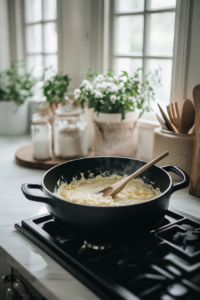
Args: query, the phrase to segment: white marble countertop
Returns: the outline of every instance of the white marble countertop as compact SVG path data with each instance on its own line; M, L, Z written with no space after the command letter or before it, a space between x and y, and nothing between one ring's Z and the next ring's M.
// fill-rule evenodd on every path
M45 213L46 209L43 204L29 201L24 197L21 191L21 184L25 182L40 182L45 170L30 169L20 166L15 163L14 154L19 148L25 146L30 143L30 136L14 137L0 137L0 224L0 255L4 257L9 264L16 269L45 297L49 300L54 299L64 300L68 299L79 300L95 300L99 298L92 292L35 245L22 235L18 231L14 229L14 224L24 219L41 214ZM184 189L173 194L170 203L170 207L200 218L200 199L189 195L188 189Z

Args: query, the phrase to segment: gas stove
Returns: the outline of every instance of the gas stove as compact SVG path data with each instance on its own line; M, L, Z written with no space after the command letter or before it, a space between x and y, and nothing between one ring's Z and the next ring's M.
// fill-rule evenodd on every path
M59 227L49 214L42 215L23 220L21 223L15 224L15 228L18 230L49 255L63 267L94 292L102 299L109 300L113 299L134 300L139 299L150 300L193 300L200 299L200 220L173 210L168 210L164 218L159 227L148 233L135 235L128 239L117 240L111 245L93 245L89 244L79 237L70 232Z

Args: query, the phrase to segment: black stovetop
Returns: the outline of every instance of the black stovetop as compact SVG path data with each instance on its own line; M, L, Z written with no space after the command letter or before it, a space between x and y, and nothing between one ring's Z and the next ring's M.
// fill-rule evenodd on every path
M169 210L159 227L147 234L142 235L125 240L116 241L111 247L105 250L94 250L84 246L84 241L70 232L59 227L49 214L41 215L25 220L18 224L14 227L27 237L44 251L68 271L92 290L102 299L111 300L123 299L130 300L142 299L147 300L173 300L177 299L184 300L193 300L200 299L200 220L193 218L189 218L180 212Z

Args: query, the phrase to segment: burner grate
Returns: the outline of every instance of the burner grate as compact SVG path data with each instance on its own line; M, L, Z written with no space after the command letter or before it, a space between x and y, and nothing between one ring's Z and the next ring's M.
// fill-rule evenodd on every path
M16 224L15 227L46 252L54 259L96 293L102 299L109 300L113 299L130 300L146 300L150 299L173 300L177 299L186 300L191 300L200 299L200 221L198 223L172 211L167 211L165 217L158 228L145 235L134 237L128 240L123 240L117 241L111 247L104 250L94 250L87 247L82 239L74 235L69 231L61 229L51 217L50 215L45 215L25 220L20 224Z

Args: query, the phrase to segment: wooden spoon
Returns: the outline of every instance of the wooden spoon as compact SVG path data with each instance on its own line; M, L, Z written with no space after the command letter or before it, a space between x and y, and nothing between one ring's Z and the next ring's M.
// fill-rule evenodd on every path
M193 101L196 109L197 111L198 106L200 103L200 84L196 85L193 89Z
M123 189L128 182L142 173L148 169L156 163L165 157L169 155L169 152L165 152L145 165L131 175L119 181L104 189L97 193L103 193L103 197L110 196L114 197L117 194Z

